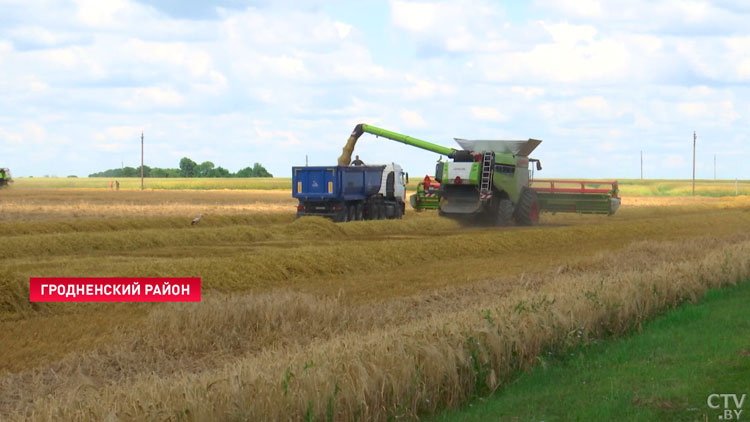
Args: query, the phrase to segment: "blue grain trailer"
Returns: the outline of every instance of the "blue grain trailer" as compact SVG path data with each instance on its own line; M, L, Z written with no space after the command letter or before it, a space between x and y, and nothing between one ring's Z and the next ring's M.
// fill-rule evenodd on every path
M310 216L321 216L330 218L337 222L394 218L402 218L404 207L406 175L398 165L392 163L387 165L353 166L304 166L292 168L292 187L293 197L298 199L297 217Z

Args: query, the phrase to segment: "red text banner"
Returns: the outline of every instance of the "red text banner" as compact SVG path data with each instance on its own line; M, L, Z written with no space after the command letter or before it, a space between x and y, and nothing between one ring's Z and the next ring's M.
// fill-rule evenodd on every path
M201 302L201 279L197 277L30 277L30 302Z

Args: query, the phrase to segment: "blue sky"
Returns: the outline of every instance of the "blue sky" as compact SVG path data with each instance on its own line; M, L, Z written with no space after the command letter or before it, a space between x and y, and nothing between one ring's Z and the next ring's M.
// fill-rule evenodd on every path
M544 177L638 178L640 154L643 150L646 178L690 178L693 130L698 133L698 178L713 178L713 156L717 154L719 178L749 179L750 141L750 4L745 1L533 0L516 2L449 0L432 2L392 1L262 1L0 0L0 166L11 168L15 176L80 175L124 165L138 166L140 158L140 132L145 132L147 166L176 167L181 157L212 162L234 171L260 161L276 176L288 176L293 164L333 164L355 123L365 122L452 147L453 137L493 139L544 139L534 155L544 162ZM436 154L365 135L355 150L367 163L397 161L415 177L433 171Z

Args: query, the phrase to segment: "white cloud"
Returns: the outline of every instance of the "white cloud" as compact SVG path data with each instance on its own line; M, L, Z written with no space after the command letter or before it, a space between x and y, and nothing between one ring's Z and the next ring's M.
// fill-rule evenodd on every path
M394 25L412 35L423 44L437 46L451 52L490 51L506 48L510 45L503 37L501 30L497 24L502 17L502 11L488 1L446 0L434 2L420 2L397 0L390 0L391 15Z
M10 132L5 130L0 126L0 144L5 142L13 144L19 144L23 141L23 137L19 134Z
M515 93L520 94L528 99L533 99L537 97L543 96L545 92L544 88L531 86L511 86L511 91Z
M471 106L470 110L473 117L479 120L502 122L508 120L508 117L495 108L489 107Z
M109 0L105 1L93 0L73 0L77 7L76 14L79 21L88 26L107 29L108 28L122 28L130 21L134 21L141 17L147 16L146 12L143 7L136 3L126 0Z
M109 126L102 131L95 133L93 137L95 140L103 142L108 141L123 141L127 140L132 141L139 138L144 128L132 126Z
M405 110L400 113L401 121L408 127L414 128L418 128L425 127L426 123L420 114L415 111Z
M351 32L353 26L342 22L337 21L333 23L333 24L338 33L339 37L342 39L346 38Z
M398 26L413 32L424 32L434 29L438 23L438 13L440 9L440 5L432 3L422 2L391 1L391 12L394 23Z
M131 99L124 104L127 106L133 108L147 108L163 106L174 107L178 106L184 103L185 99L180 93L171 88L155 87L145 87L141 88L136 88L133 92Z

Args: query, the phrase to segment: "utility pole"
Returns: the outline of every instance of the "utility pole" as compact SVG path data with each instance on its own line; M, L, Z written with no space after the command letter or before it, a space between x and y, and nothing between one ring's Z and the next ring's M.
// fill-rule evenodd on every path
M693 149L693 159L692 188L692 195L695 196L695 164L696 160L695 156L696 150L696 142L697 136L695 131L694 130Z
M142 131L141 138L141 190L145 189L144 188L144 136Z
M718 179L717 178L716 163L716 152L714 155L714 180Z
M641 149L640 154L640 178L642 181L643 177L643 153Z
M308 156L306 153L306 164L304 165L308 166Z

